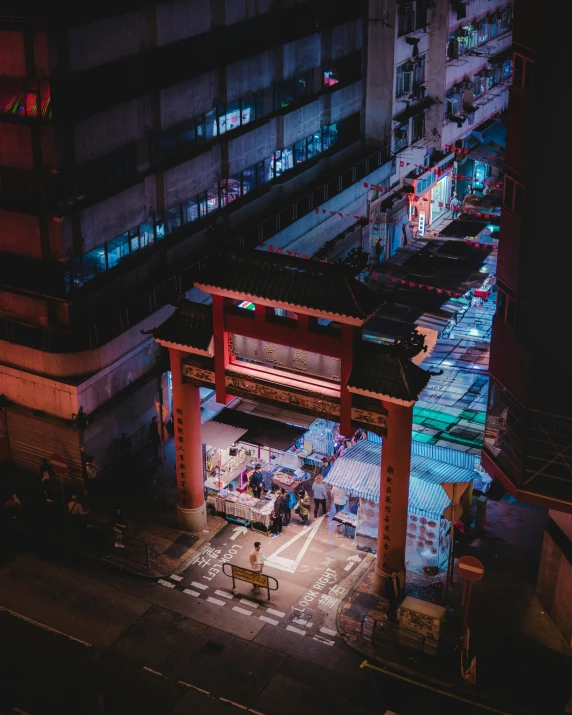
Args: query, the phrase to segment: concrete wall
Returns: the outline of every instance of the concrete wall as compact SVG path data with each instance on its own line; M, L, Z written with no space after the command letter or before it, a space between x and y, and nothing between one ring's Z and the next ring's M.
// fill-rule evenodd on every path
M211 110L215 104L215 99L220 93L218 71L213 71L179 84L171 86L161 90L160 98L161 114L161 125L163 129L176 125L188 119L193 119L198 115Z
M116 106L108 110L92 116L76 124L74 128L75 142L75 157L78 164L82 164L90 160L104 155L124 145L143 138L145 134L145 130L151 127L151 117L150 102L148 97L143 97L128 103Z
M365 126L365 137L369 140L386 143L391 139L393 98L394 92L394 64L396 33L395 25L396 19L396 5L395 0L369 0L369 14L366 87Z
M228 142L228 153L229 175L232 175L243 169L247 168L264 159L270 157L279 146L277 126L278 122L278 118L273 118L267 123L247 133L233 139ZM279 122L282 123L281 117Z
M278 64L277 57L279 48L277 48L231 64L226 67L227 99L229 101L241 98L252 92L271 86L273 81L278 77Z
M77 392L75 386L46 377L27 372L4 365L0 365L0 392L13 402L20 405L66 419L70 419L72 414L77 414L78 410Z
M132 12L113 15L85 24L71 28L68 38L69 44L69 62L72 71L81 71L102 65L121 58L137 54L143 49L149 46L149 37L146 10L142 9ZM161 3L158 7L164 7Z
M7 77L25 77L26 75L23 32L0 30L0 76Z
M169 170L164 173L165 205L169 207L188 199L213 185L217 176L220 176L220 145L214 145L211 149L200 155Z

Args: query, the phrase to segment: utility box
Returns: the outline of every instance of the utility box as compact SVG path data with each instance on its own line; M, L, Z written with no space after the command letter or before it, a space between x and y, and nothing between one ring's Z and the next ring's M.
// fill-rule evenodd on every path
M409 596L407 596L402 603L399 612L399 644L418 649L430 654L436 654L446 614L445 607Z
M488 501L486 496L480 496L477 501L477 510L475 526L475 532L477 535L481 535L485 533L486 510Z

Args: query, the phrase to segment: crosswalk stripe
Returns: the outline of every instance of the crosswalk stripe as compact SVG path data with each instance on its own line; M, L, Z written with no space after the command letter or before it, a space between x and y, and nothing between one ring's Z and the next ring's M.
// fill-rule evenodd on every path
M233 595L227 592L219 590L215 590L215 594L223 597L228 599L232 599L233 597Z
M207 597L207 601L219 606L224 606L225 604L225 602L218 599L216 599L212 597Z
M293 632L294 632L303 636L305 636L307 632L300 629L290 625L289 624L286 628L286 630Z
M161 585L170 588L174 588L176 584L172 583L171 583L163 579L159 579L158 582Z
M332 646L335 644L335 641L330 640L318 635L314 635L316 636L313 636L313 639L319 642L323 643L327 645Z
M279 621L269 618L265 616L261 615L260 617L259 615L259 620L262 620L273 625L278 625Z
M271 608L266 608L266 610L267 612L277 616L281 617L285 616L285 613L281 611L276 610Z
M194 581L190 584L193 586L200 589L201 590L205 590L209 587L205 585Z
M183 580L183 577L180 576L176 574L171 574L170 577L173 580L177 582L179 582Z
M200 593L196 591L194 591L190 589L184 589L184 591L183 592L189 595L196 597L200 596Z
M247 605L253 608L258 608L259 606L259 604L255 602L251 601L247 599L240 599L240 603Z
M325 628L327 627L322 627L321 629L320 627L320 632L324 633L331 636L337 636L338 634L338 632L331 629Z
M249 616L253 613L252 612L244 608L239 607L237 606L233 606L232 609L233 610L243 614Z

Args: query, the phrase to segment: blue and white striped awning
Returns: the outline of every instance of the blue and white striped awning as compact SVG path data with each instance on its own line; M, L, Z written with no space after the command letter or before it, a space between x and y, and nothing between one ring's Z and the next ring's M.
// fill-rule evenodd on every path
M411 455L411 474L409 494L409 512L421 515L429 515L435 518L440 518L450 501L440 485L446 482L469 482L475 477L474 471L417 455ZM381 444L363 440L346 450L334 463L325 481L332 486L338 486L351 495L372 501L379 501L380 486Z

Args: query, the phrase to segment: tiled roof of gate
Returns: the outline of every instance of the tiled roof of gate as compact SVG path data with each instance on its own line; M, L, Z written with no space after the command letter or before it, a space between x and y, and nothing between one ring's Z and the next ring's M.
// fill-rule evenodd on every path
M238 252L227 253L215 264L206 268L197 276L196 285L207 291L225 290L254 301L258 298L270 302L289 305L294 309L308 309L340 317L345 317L364 321L375 313L384 301L381 296L354 278L345 267L314 260L296 258L280 254L258 251Z
M416 401L430 379L430 373L415 364L408 359L399 355L390 347L380 346L372 343L362 342L359 346L354 359L354 366L348 381L348 387L366 391L378 396L384 396L406 402Z
M207 351L213 336L212 315L212 306L185 300L166 321L153 331L153 336L157 340L192 348L203 351Z

